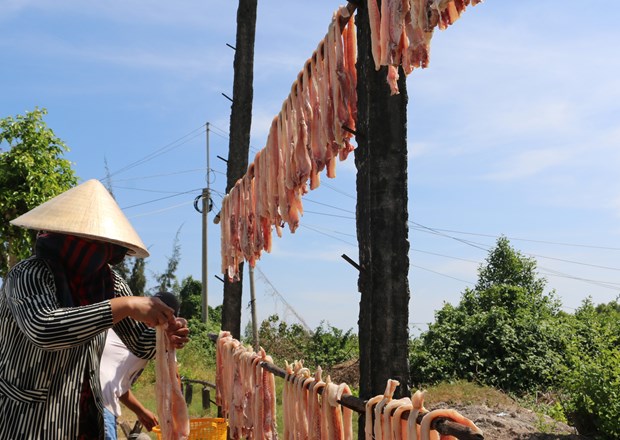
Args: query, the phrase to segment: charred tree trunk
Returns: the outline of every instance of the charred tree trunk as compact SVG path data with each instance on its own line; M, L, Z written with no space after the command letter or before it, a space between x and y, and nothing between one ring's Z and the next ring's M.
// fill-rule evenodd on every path
M360 398L365 399L384 392L388 378L401 381L395 397L409 396L408 347L408 317L409 292L408 280L409 260L408 221L406 117L407 99L405 76L400 68L399 94L392 97L386 79L386 66L376 72L371 51L370 31L366 3L360 3L356 22L358 27L358 115L355 160L357 171L357 232L359 247L360 274L358 284L361 295L359 318L360 370ZM364 417L360 417L360 440L364 435Z
M230 137L227 174L227 183L226 192L228 193L238 179L244 175L248 166L248 155L250 143L250 134L252 114L253 90L253 75L254 53L257 6L257 0L239 0L237 16L236 48L234 62L233 100L230 123ZM239 266L239 281L230 283L226 277L224 285L222 320L222 329L230 331L234 338L240 339L241 327L241 311L243 284L243 262Z

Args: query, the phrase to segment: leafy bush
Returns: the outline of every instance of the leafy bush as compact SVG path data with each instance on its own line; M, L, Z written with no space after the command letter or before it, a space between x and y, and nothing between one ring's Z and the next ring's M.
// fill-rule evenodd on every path
M271 316L262 322L259 331L259 338L260 344L268 353L274 357L274 362L282 367L285 361L303 360L305 366L312 370L319 366L326 370L339 363L353 358L358 357L358 346L357 335L350 329L346 332L323 322L311 333L298 324L289 324L281 320L277 314Z
M413 339L410 352L411 377L414 384L425 385L437 383L441 381L463 379L487 384L509 392L521 393L549 387L555 383L564 348L564 342L559 322L559 303L552 294L544 295L545 280L537 278L535 261L525 257L511 248L508 239L501 237L487 259L487 264L479 269L479 280L474 289L466 289L458 306L446 304L436 314L434 323L418 338Z
M567 317L573 329L566 356L566 367L564 387L566 394L563 404L565 412L581 433L591 435L603 439L620 439L620 308L617 302L595 307L588 298L573 316Z
M328 370L333 366L350 359L358 357L359 352L357 335L350 329L346 332L323 322L312 333L308 346L305 349L306 353L305 357L308 361L308 365L312 365L313 367L320 366L324 369Z

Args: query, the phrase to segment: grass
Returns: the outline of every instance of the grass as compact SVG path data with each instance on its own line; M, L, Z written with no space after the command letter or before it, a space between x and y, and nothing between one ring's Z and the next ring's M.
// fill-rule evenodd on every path
M465 381L456 381L454 382L445 382L426 388L427 392L425 403L425 407L431 407L440 402L444 402L450 405L485 405L491 408L511 406L515 406L517 402L509 396L493 388L488 387Z

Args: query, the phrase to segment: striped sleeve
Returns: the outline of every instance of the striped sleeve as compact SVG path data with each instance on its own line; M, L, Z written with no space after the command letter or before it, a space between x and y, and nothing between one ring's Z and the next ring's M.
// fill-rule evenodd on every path
M56 298L56 290L52 273L43 261L35 259L30 259L22 262L11 271L6 281L6 300L19 328L23 333L33 344L41 349L53 351L78 346L89 341L103 331L112 326L112 314L110 302L106 301L90 305L68 308L60 308Z
M113 329L132 353L142 359L153 359L155 355L156 344L155 343L155 329L149 327L143 323L130 318L125 318L114 325ZM116 296L132 296L131 290L125 281L114 271L115 292Z

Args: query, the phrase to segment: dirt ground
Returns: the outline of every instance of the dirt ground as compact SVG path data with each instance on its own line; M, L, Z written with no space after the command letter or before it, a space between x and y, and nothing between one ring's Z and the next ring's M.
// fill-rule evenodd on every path
M563 423L558 422L549 417L538 415L532 411L515 406L502 408L503 407L490 408L483 405L458 406L453 405L449 406L473 421L483 431L485 440L585 440L590 438L576 433L575 429Z

